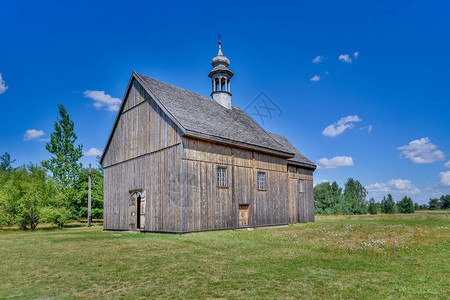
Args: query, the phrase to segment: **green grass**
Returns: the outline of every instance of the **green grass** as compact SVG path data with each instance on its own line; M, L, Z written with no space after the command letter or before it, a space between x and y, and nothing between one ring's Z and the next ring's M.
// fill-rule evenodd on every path
M43 229L32 233L6 230L0 231L0 298L169 298L350 298L354 299L381 298L448 298L450 287L450 220L448 215L425 215L403 216L340 216L318 217L316 223L294 225L286 227L239 231L206 232L183 235L124 234L102 231L101 227L58 229ZM394 239L397 248L394 257Z

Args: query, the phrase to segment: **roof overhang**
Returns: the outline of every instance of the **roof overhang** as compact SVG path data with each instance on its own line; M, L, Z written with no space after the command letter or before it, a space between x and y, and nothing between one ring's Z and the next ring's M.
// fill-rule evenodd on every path
M294 161L288 159L287 162L288 165L293 165L293 166L305 168L313 170L313 171L316 170L317 166L318 165Z
M194 131L186 130L184 136L212 142L224 145L234 146L242 149L251 150L282 157L285 158L290 158L294 157L294 153L285 152L272 149L256 145L249 144L220 137L208 135Z

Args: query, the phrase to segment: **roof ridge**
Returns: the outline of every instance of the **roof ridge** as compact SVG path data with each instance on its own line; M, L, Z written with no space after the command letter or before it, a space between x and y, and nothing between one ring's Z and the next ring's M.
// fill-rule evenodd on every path
M136 72L137 75L148 78L148 79L170 86L170 87L185 91L186 92L199 96L208 100L214 100L211 98L209 98L205 96L198 93L193 92L186 89L181 88L171 84L165 82L157 79L152 78L142 74Z

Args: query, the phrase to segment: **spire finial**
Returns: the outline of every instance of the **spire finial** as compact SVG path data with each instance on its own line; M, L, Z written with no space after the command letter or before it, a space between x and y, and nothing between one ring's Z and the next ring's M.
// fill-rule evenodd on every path
M221 36L220 31L218 37L219 43L218 41L219 46L218 55L223 55L222 51L221 40Z

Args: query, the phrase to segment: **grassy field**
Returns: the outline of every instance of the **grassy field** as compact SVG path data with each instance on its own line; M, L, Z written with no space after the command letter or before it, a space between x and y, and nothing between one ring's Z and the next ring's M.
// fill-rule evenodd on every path
M287 227L247 230L198 233L183 235L126 234L101 231L101 227L57 229L41 229L33 233L16 231L0 230L0 298L149 298L245 298L351 298L356 299L379 298L448 298L450 289L450 219L448 213L436 214L419 213L414 215L374 216L340 216L318 217L316 223L291 225Z

